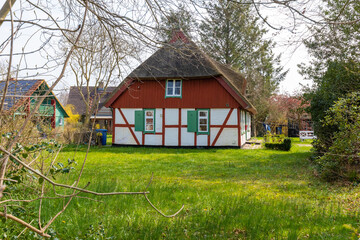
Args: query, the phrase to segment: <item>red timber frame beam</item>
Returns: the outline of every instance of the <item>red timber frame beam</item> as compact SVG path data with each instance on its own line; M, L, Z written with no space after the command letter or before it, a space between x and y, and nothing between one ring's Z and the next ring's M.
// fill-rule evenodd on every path
M241 147L241 112L240 108L237 108L237 123L238 127L237 125L238 131L238 146Z
M132 127L136 126L133 124L129 124L129 123L126 118L121 109L119 107L118 109L121 115L124 120L125 124L114 124L114 129L115 131L115 127L127 127L132 135L138 146L139 144L140 146L140 143L135 134L133 130L132 131ZM143 137L143 142L144 140L144 135ZM115 112L115 109L114 110ZM113 134L114 136L114 133Z
M226 117L222 125L220 125L220 129L215 138L212 144L211 145L211 146L215 146L216 143L222 132L225 127L229 127L227 126L226 125L234 109L232 108L231 108ZM213 127L215 126L210 126ZM237 125L236 127L238 127Z
M52 117L51 120L51 126L54 130L56 126L56 103L55 99L51 99L51 104L53 107L54 112Z

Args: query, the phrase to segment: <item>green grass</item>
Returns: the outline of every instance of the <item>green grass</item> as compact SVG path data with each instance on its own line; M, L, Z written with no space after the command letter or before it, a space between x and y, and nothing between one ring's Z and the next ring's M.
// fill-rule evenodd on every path
M267 150L201 149L132 148L128 147L93 147L90 152L80 186L90 182L89 189L101 192L122 191L143 191L152 173L154 173L153 183L149 187L151 201L167 215L177 211L184 203L185 209L175 218L163 218L150 207L142 196L123 196L95 197L84 194L79 195L93 198L101 202L80 198L75 199L64 213L55 222L53 227L59 239L73 239L77 236L84 238L91 224L97 229L101 221L106 237L117 239L290 239L348 239L352 234L343 227L344 223L358 227L357 187L343 187L326 184L315 178L307 160L310 148L297 142L290 152L284 152ZM63 201L47 200L44 205L43 219L48 219L62 207ZM76 172L81 168L79 163L74 172L63 177L61 181L70 184L77 178ZM74 157L74 148L66 148L60 157L61 162ZM75 153L75 159L80 163L85 155L85 146Z

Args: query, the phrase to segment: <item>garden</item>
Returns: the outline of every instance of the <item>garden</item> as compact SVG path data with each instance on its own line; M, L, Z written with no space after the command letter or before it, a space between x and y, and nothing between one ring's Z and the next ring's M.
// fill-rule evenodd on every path
M293 145L290 151L259 149L254 150L232 149L177 149L155 148L117 147L104 146L91 148L79 186L83 187L90 183L87 189L101 192L124 191L143 191L154 173L153 181L148 188L148 196L152 203L165 214L169 215L179 210L183 204L183 209L176 217L170 218L163 217L153 209L142 195L132 196L94 196L82 193L70 203L65 213L56 219L49 232L55 239L227 239L348 239L357 233L359 210L358 196L359 188L356 184L348 185L329 184L317 178L308 159L311 155L310 141L302 142L293 138ZM70 159L79 163L67 174L61 174L56 180L71 185L77 178L81 163L86 153L86 147L67 146L61 153L58 160L64 164ZM49 199L43 202L42 219L47 220L63 208L64 200ZM14 223L8 223L8 228Z

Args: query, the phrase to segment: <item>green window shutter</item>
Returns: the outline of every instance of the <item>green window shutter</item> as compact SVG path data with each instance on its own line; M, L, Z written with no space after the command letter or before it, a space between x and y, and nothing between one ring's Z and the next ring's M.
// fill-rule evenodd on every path
M142 110L139 110L135 111L135 131L144 131L144 111Z
M197 112L196 110L194 111L187 111L187 128L188 132L197 132Z

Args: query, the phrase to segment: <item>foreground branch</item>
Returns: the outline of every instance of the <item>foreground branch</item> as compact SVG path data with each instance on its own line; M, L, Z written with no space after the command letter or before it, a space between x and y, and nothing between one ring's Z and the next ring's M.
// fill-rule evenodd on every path
M0 212L0 216L10 219L21 224L32 231L40 235L41 236L50 238L51 236L38 229L34 227L28 223L10 214L6 214L2 212Z

